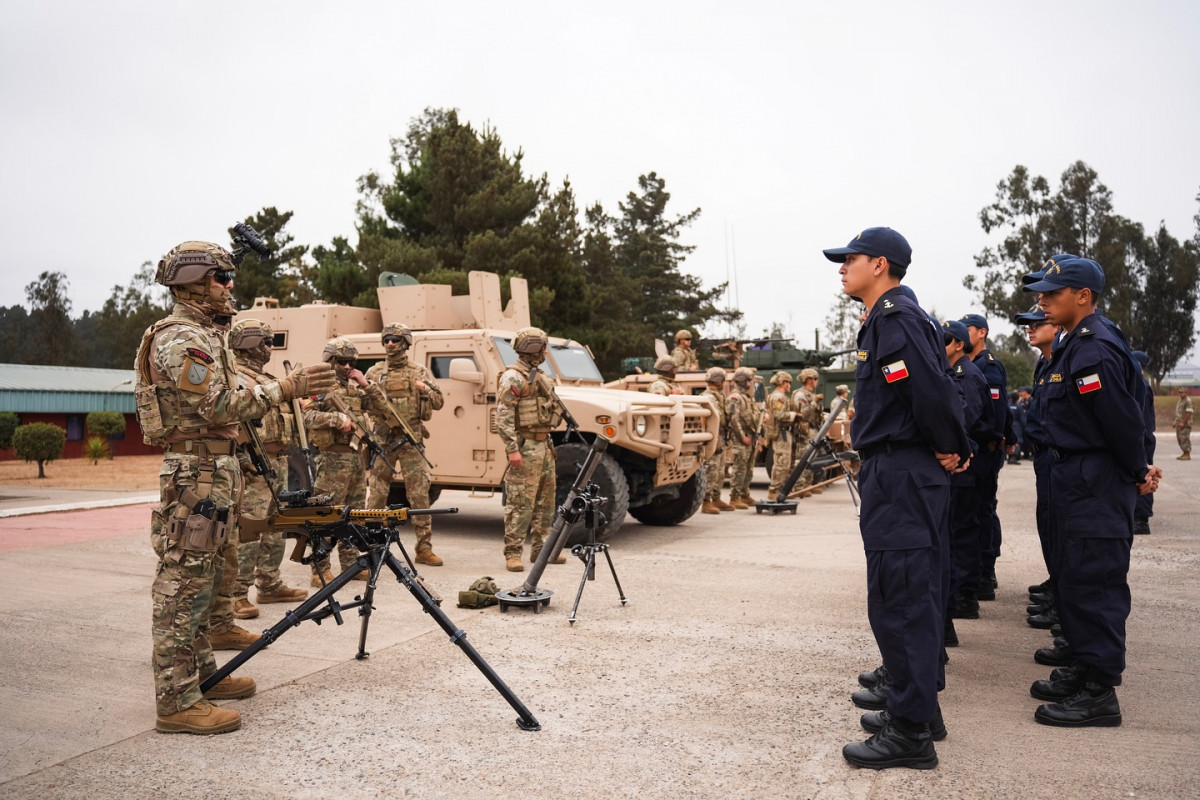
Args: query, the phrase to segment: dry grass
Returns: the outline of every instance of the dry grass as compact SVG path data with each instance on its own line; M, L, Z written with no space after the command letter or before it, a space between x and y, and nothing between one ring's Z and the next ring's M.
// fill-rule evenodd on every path
M45 488L98 488L122 491L158 491L158 471L163 458L158 455L134 456L123 457L119 455L111 460L102 460L93 465L88 459L65 459L47 463L45 467L46 479L38 479L38 463L19 460L0 460L0 486L27 486Z

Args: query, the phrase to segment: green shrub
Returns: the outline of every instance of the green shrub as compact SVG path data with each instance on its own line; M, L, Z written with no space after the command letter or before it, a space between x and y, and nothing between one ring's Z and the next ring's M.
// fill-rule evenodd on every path
M66 432L64 428L48 423L32 423L16 427L12 437L13 448L16 456L28 461L37 461L39 470L38 478L45 478L44 465L61 457L66 440Z
M20 423L17 413L6 411L0 413L0 449L10 449L12 446L12 437L15 430Z
M99 436L92 436L87 439L84 448L84 457L91 460L94 465L101 459L111 459L111 453L108 440Z
M109 439L125 431L125 419L122 413L114 411L98 411L89 413L86 418L87 431L91 434ZM106 451L106 457L112 459L115 448L109 441Z

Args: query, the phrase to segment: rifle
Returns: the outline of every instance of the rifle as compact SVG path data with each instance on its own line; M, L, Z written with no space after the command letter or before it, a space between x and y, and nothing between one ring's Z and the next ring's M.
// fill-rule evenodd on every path
M573 431L577 436L582 444L589 444L583 437L580 431L580 426L566 406L554 391L553 398L557 405L565 422L567 423L567 438ZM530 382L535 381L540 369L535 366L531 368L529 378Z
M290 402L296 423L301 453L303 457L309 481L309 489L315 487L315 467L314 463L315 453L309 442L303 418L303 413L299 398L293 398ZM288 373L293 371L289 360L283 360L283 366Z
M368 471L372 468L377 457L388 458L387 452L371 437L363 423L355 417L343 400L336 392L331 391L326 396L335 407L349 419L354 427L359 438L368 448L370 453L367 465Z
M247 442L242 445L259 475L263 476L276 506L279 507L279 498L276 493L274 484L277 478L277 474L265 452L256 428L261 426L261 419L254 419L243 423L242 427L247 437Z
M430 469L434 469L434 465L429 460L425 453L425 447L422 440L418 439L410 427L403 419L390 402L385 399L385 404L392 422L399 426L401 441L396 443L390 450L395 451L404 444L408 444L415 448Z

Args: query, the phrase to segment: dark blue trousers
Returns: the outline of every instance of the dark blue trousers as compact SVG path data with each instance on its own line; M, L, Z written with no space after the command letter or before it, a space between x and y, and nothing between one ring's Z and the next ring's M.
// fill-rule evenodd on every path
M949 478L929 450L916 448L875 455L863 462L858 479L861 497L860 528L866 553L869 621L890 680L888 708L893 715L916 722L930 723L938 707L937 693L945 684L942 650L944 617L950 584L949 529L950 491Z
M1052 530L1053 519L1050 510L1050 470L1052 457L1049 450L1044 449L1032 456L1035 475L1036 495L1035 516L1038 534L1047 574L1053 583L1053 553Z

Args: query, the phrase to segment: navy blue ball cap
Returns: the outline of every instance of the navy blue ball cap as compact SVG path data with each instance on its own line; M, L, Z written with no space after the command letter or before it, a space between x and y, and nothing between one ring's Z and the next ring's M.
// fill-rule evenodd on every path
M1040 270L1026 274L1022 278L1023 288L1042 279L1045 270L1066 259L1076 259L1080 257L1070 253L1060 253L1049 257Z
M941 323L942 330L959 342L969 345L970 338L967 326L964 322L957 320L947 320Z
M1135 360L1144 368L1148 366L1150 359L1149 354L1144 351L1138 350L1133 350L1132 354Z
M888 227L872 227L862 231L844 247L824 250L823 252L827 259L834 262L843 262L846 255L855 254L865 254L872 257L886 257L889 263L905 269L910 265L912 250L906 239L898 232Z
M974 327L991 331L987 320L982 314L967 314L960 317L961 322L968 327Z
M902 283L898 288L898 291L904 296L919 306L919 302L915 293L910 287Z
M1014 318L1014 322L1021 325L1029 325L1047 321L1044 312L1038 304L1033 304L1027 311L1017 314Z
M1086 288L1097 294L1103 291L1105 284L1105 276L1102 268L1097 262L1091 259L1068 255L1067 256L1050 260L1042 271L1039 280L1026 284L1022 289L1032 292L1049 292L1064 288L1082 289Z

